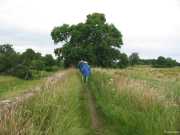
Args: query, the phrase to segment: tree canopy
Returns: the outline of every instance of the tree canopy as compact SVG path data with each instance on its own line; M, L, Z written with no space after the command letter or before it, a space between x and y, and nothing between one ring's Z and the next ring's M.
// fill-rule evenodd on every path
M62 26L56 27L52 30L51 35L52 38L55 44L60 43L62 44L62 47L58 48L55 50L55 54L60 58L58 59L63 59L64 61L65 66L76 65L78 61L82 59L87 61L91 64L96 66L109 67L113 66L114 62L120 58L120 53L119 49L123 43L122 39L122 35L120 31L112 24L108 24L106 21L105 15L100 13L95 13L87 15L87 18L85 22L74 25L63 24Z
M129 57L129 61L131 65L134 65L139 64L140 60L139 55L137 52L132 53Z
M48 54L44 56L40 55L42 54L38 52L37 53L32 49L28 49L24 52L22 54L18 53L13 49L12 45L8 44L2 44L4 45L0 45L0 74L6 74L11 75L24 79L28 80L33 78L33 76L32 72L35 71L45 70L46 71L52 71L57 69L60 64L53 58L51 54Z
M163 68L169 67L173 67L178 66L178 62L176 62L176 60L171 59L173 58L166 58L162 56L159 56L155 62L153 64L154 67L158 67L162 68L165 67Z

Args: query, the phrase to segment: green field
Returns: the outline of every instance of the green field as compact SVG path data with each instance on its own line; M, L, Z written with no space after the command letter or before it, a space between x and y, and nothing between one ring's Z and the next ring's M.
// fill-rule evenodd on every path
M42 81L40 80L36 80L28 81L19 79L15 77L5 76L0 76L0 99L4 99L8 97L16 96L23 92L28 90L36 85Z
M0 75L0 99L7 99L5 98L16 96L24 92L34 88L34 87L39 85L43 82L43 78L48 76L52 74L50 71L49 73L44 71L45 72L35 72L34 70L34 78L36 79L30 80L26 80L20 79L16 77L10 76Z
M82 83L79 73L75 70L69 70L63 78L56 83L53 87L41 92L32 98L26 101L14 110L0 121L0 134L7 135L25 134L40 135L117 135L162 135L172 133L178 134L180 130L180 76L180 68L158 69L147 67L131 67L126 69L93 69L93 73L87 84ZM92 112L89 106L93 107L94 106L98 114L95 118L101 123L100 126L92 127ZM93 103L89 102L88 94L89 92L93 99Z
M180 73L180 68L164 69L143 68L130 68L123 70L110 70L98 69L93 72L93 76L89 82L89 86L96 98L97 106L100 113L102 113L107 122L108 127L110 126L114 127L114 131L116 130L117 134L130 135L162 135L168 133L179 133L180 127L179 123L180 123Z

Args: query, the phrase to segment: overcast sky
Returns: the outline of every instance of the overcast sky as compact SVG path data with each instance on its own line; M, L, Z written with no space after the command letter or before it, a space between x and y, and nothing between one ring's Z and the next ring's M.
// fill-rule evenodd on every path
M53 53L53 49L58 45L54 45L50 37L50 33L54 26L58 26L64 23L71 24L76 24L85 21L86 15L95 12L105 13L108 23L112 23L122 32L123 36L124 44L121 50L129 54L133 52L138 52L142 58L155 58L161 55L168 57L171 57L180 61L180 0L0 0L0 44L7 43L13 44L15 49L21 52L28 48L32 48L44 54L49 53Z

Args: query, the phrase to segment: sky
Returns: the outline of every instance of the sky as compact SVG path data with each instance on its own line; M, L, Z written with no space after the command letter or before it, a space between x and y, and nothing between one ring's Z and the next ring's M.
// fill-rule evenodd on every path
M106 16L107 22L111 24L112 22L119 30L123 35L124 44L121 49L121 51L127 53L128 55L134 52L138 52L141 58L156 58L161 55L167 57L172 57L180 62L180 0L0 0L0 44L9 43L14 45L15 50L22 52L28 48L32 48L36 51L38 51L44 54L53 53L54 49L60 45L54 45L52 40L50 34L52 30L55 26L59 26L65 23L70 24L76 24L80 22L84 22L86 19L86 15L90 14L94 12L104 13Z

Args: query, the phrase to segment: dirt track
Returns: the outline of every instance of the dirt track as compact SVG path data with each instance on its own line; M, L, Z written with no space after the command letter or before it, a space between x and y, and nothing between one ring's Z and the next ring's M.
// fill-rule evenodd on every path
M101 118L98 114L96 106L96 102L94 97L89 89L85 88L85 93L86 99L87 97L89 111L91 119L91 128L94 129L95 133L97 134L95 135L103 135L102 133L103 131L102 126L103 128L103 124Z
M26 91L24 94L14 97L5 100L1 100L0 103L0 116L3 116L4 112L12 112L16 106L29 98L36 95L37 93L42 91L44 90L48 90L50 88L60 80L64 78L64 74L65 75L67 71L60 71L53 75L45 79L46 80L42 83L43 84L32 89ZM96 134L97 135L103 135L102 132L102 122L99 116L96 108L96 104L95 99L90 91L85 86L85 93L84 91L85 96L87 99L88 103L88 107L91 119L91 126L94 130Z

